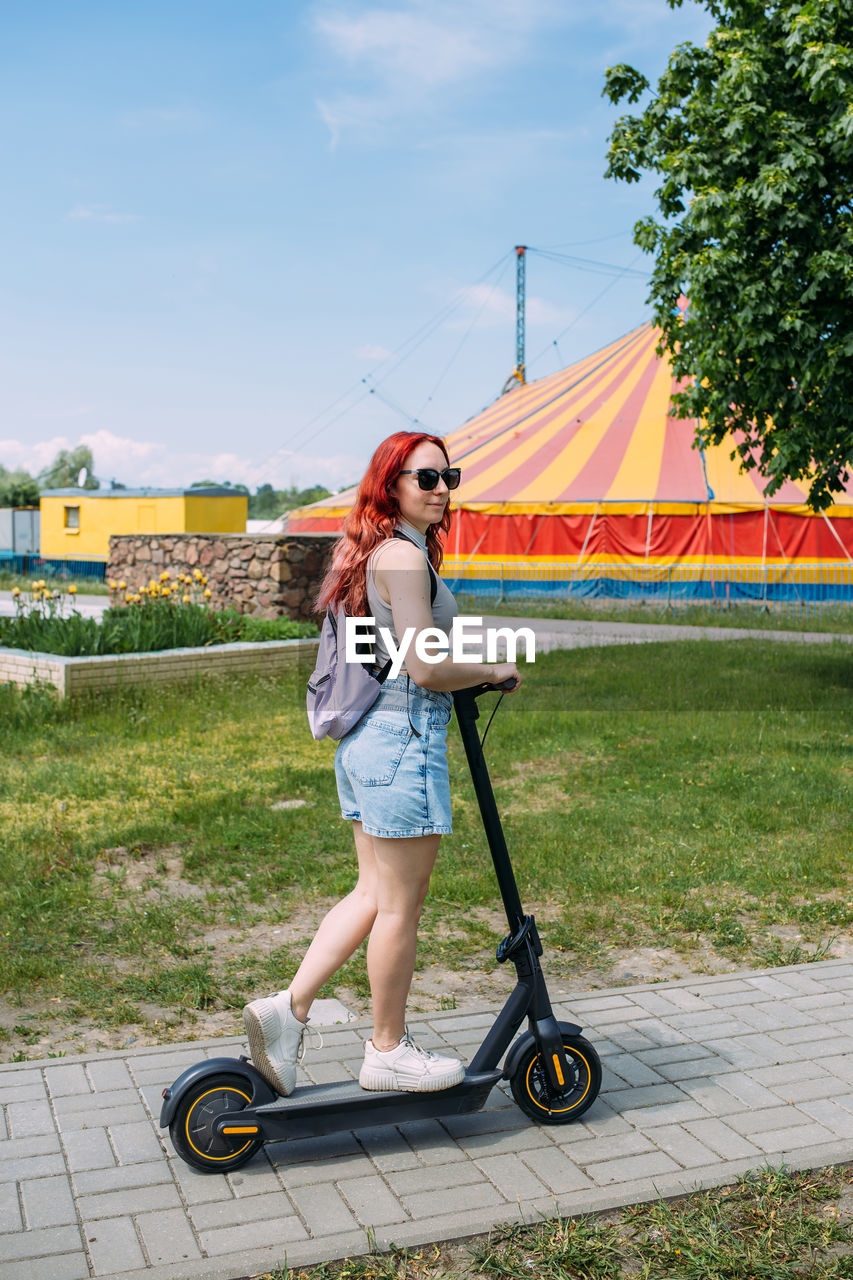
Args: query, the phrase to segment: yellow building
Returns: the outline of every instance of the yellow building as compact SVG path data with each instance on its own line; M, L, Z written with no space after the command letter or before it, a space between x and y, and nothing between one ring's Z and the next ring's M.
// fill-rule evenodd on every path
M40 496L41 524L41 556L45 559L63 559L108 560L110 535L246 532L248 494L221 487L189 489L115 489L93 490L70 488L43 491Z

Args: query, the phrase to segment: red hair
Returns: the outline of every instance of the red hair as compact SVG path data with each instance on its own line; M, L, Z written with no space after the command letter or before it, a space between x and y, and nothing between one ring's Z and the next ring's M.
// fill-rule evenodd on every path
M425 442L435 444L449 461L445 443L441 438L424 433L400 431L390 436L379 445L373 455L358 489L355 501L344 523L342 536L336 545L330 565L317 597L317 610L342 605L350 616L363 617L369 614L366 593L367 562L371 553L378 544L392 536L400 518L398 501L389 489L404 468L406 460L417 446ZM427 533L427 555L435 570L439 570L443 557L443 539L451 525L449 503L439 523L429 526Z

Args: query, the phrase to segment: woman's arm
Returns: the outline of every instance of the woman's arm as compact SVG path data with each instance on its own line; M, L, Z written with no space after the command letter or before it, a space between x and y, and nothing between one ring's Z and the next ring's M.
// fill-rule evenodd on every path
M374 581L380 595L391 607L395 630L400 644L408 628L414 628L414 634L405 656L405 668L415 682L425 688L440 691L463 689L482 682L501 683L511 678L516 679L516 688L521 684L521 676L515 663L455 662L449 655L435 662L426 662L416 654L415 639L423 631L434 626L430 601L430 575L422 552L412 544L399 540L387 546L374 572Z

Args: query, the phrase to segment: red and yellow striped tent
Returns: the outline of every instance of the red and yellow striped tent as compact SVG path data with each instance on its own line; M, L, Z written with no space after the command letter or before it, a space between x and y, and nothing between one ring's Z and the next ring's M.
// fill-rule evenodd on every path
M450 571L480 565L702 565L853 565L853 482L824 514L809 512L804 488L788 482L767 501L758 472L741 473L727 446L700 451L692 447L695 423L671 416L670 397L676 386L668 359L655 353L660 332L647 323L589 357L560 372L513 389L446 438L452 463L462 467L462 483L454 495L454 519L445 561ZM293 532L337 531L355 493L350 490L292 513L288 527Z

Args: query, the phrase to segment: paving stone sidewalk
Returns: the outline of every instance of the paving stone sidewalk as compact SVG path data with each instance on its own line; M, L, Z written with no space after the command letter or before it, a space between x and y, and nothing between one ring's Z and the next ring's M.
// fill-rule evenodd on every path
M485 1232L495 1224L560 1212L574 1214L720 1185L767 1163L809 1168L853 1159L853 959L575 994L559 1001L557 1015L580 1022L603 1058L604 1080L600 1097L582 1120L567 1126L537 1127L498 1088L483 1113L268 1147L244 1168L227 1177L197 1174L176 1157L157 1125L162 1088L199 1058L239 1054L243 1041L231 1039L0 1066L0 1280L80 1280L92 1276L143 1280L232 1280L284 1264L308 1264L367 1251L369 1229L378 1242L409 1245ZM358 1073L366 1022L325 1030L323 1049L308 1056L305 1075L319 1083ZM428 1043L469 1056L493 1015L455 1011L422 1017L413 1029Z

